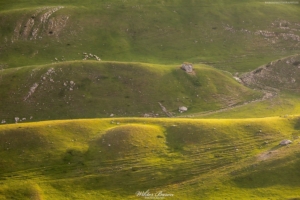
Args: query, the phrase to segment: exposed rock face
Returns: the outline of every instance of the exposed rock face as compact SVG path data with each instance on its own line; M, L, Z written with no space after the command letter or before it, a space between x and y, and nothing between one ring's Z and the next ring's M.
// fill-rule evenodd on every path
M24 17L18 21L15 27L11 41L12 43L18 40L33 40L40 39L45 36L49 36L52 35L56 37L60 36L59 35L63 30L66 25L69 18L69 16L62 15L58 15L54 16L52 15L59 10L64 8L63 6L60 6L56 7L44 7L40 8L33 13L29 16Z
M181 69L182 69L188 73L192 73L193 72L193 68L192 64L187 63L183 63L181 67Z
M187 111L188 109L188 108L184 106L180 106L182 107L179 107L179 112L182 113Z
M292 141L290 140L284 139L286 140L281 141L279 145L284 146L285 146L292 143Z
M300 66L300 55L298 55L271 62L271 63L260 67L250 72L243 74L240 78L245 85L262 89L271 89L288 90L296 92L300 92Z

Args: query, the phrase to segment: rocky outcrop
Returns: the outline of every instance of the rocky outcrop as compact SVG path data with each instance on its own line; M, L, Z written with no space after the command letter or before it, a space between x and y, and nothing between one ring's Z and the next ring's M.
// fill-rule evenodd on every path
M53 14L64 7L63 6L59 6L57 7L46 7L40 8L33 13L21 19L16 23L11 41L12 43L18 40L33 40L40 39L45 36L54 36L58 37L66 25L69 18L69 16L61 15L56 15L54 18Z
M297 55L271 62L268 64L260 67L250 72L244 74L240 76L240 80L247 86L253 87L257 88L262 89L288 90L296 92L300 92L300 55Z
M284 146L285 146L292 143L292 141L287 139L283 140L282 140L279 145Z
M182 107L179 107L179 112L182 113L187 111L188 109L188 108L184 106L180 106Z
M188 63L183 63L181 67L181 69L182 69L188 73L192 73L193 72L193 68L192 64Z

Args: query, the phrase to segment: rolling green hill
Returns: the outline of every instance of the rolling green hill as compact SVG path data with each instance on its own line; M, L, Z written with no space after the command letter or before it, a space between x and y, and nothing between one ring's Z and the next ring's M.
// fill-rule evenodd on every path
M8 68L39 64L47 64L52 62L65 60L69 61L80 60L84 59L83 52L95 54L104 61L112 61L139 62L166 64L175 64L187 61L195 63L208 63L218 68L233 72L246 72L270 61L299 52L299 4L268 4L264 2L251 0L245 1L230 1L221 0L212 2L207 0L196 1L186 0L155 1L151 0L140 1L100 1L96 0L82 1L22 1L15 1L11 2L2 0L0 4L0 63L3 68Z
M251 118L264 117L281 116L296 115L300 112L299 91L300 85L299 74L300 76L299 54L272 61L250 72L244 73L235 78L241 82L245 86L262 91L264 93L264 97L260 99L249 102L246 102L242 104L226 107L222 109L212 111L195 113L192 114L193 117L202 118Z
M300 197L298 173L299 163L299 117L282 118L248 119L231 120L155 119L122 118L54 121L0 126L1 162L0 169L0 199L144 199L135 195L137 191L162 192L175 195L165 199L222 199L226 198L255 199L291 199ZM289 139L294 142L289 146L277 146L282 139Z
M299 178L300 110L299 95L300 55L300 8L298 2L268 2L253 0L197 0L143 0L113 0L51 0L47 1L35 0L0 0L0 200L105 199L163 199L167 200L214 199L277 199L293 200L300 199ZM193 73L188 73L180 68L182 63L193 63ZM278 145L283 139L292 141L290 145L282 146ZM187 107L187 111L181 114L178 109L182 106Z
M273 61L254 70L240 75L239 77L241 82L246 86L264 91L265 94L263 98L257 101L247 102L241 105L228 107L223 109L207 112L193 113L193 117L208 118L253 118L262 117L281 116L296 115L300 113L299 90L300 86L299 75L300 70L299 63L299 55L295 55Z
M233 79L230 74L222 72L210 67L202 65L194 66L194 74L188 74L177 65L154 65L137 63L104 62L92 61L79 61L75 62L65 62L47 65L8 69L3 70L0 79L1 86L0 91L1 96L0 109L0 120L4 120L8 123L15 122L15 116L24 121L37 121L41 120L108 117L112 114L117 117L126 116L134 116L138 117L149 116L168 116L162 109L160 104L175 116L181 115L177 109L181 106L189 107L188 113L211 110L241 103L261 96L260 92L246 88Z

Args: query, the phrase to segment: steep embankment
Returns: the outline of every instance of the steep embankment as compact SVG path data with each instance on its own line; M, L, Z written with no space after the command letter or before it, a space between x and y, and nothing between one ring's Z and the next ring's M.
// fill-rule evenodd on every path
M134 63L101 62L93 61L80 61L76 62L66 62L42 66L35 66L2 70L0 80L1 89L0 119L9 123L15 122L15 118L38 121L39 120L101 117L119 116L167 116L162 110L159 103L175 116L179 114L178 106L188 106L188 113L207 110L212 110L240 103L251 99L258 98L261 94L245 87L234 80L230 75L204 65L194 66L194 74L188 74L177 66L154 65Z
M140 199L135 192L148 190L152 193L161 192L174 195L171 199L216 199L233 198L247 199L251 198L264 199L279 197L284 199L299 198L299 180L298 176L299 160L299 117L277 118L225 120L161 119L124 119L120 118L104 119L55 121L7 125L0 126L0 197L6 199ZM294 142L288 147L278 147L279 142L284 139L289 139Z
M7 68L38 64L46 64L63 60L71 61L84 59L83 52L95 54L103 60L134 62L161 63L181 63L185 61L196 63L209 63L219 68L234 72L239 71L243 72L251 70L271 60L299 52L299 33L300 29L299 22L299 6L294 4L269 4L252 0L240 2L234 1L188 1L176 0L167 2L147 0L142 2L134 1L100 1L96 0L84 1L58 1L39 1L32 2L16 1L12 2L6 1L0 1L0 64L2 68Z

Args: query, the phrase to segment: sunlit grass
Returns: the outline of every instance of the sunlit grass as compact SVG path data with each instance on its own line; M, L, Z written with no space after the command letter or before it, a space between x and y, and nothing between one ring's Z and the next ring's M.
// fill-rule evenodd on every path
M277 187L282 183L287 190L289 196L297 197L297 188L286 186L286 182L281 182L282 176L281 171L286 170L285 176L290 177L294 184L299 184L292 171L298 166L297 155L297 146L299 131L299 116L283 118L278 117L266 118L236 119L174 119L160 118L156 119L122 118L50 121L7 125L0 126L1 158L1 182L0 193L3 197L8 198L17 194L20 198L29 199L36 195L41 199L69 199L73 198L90 199L104 198L109 199L137 199L135 192L140 190L163 191L174 194L177 199L219 198L228 196L248 198L253 197L264 199L283 194ZM268 172L268 165L272 165L272 170L277 173L272 175L276 181L273 183L271 178L264 181L265 177L258 174ZM283 139L290 139L294 142L289 148L285 147L279 148L278 144ZM260 187L261 193L255 193L252 188ZM261 183L269 184L268 188L261 187ZM254 177L254 181L248 181L248 176ZM266 154L271 150L274 154ZM263 158L259 155L269 155ZM29 181L25 188L23 185Z

